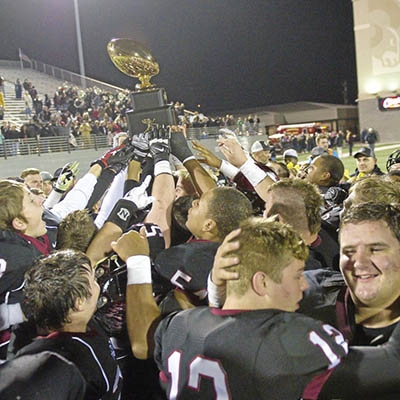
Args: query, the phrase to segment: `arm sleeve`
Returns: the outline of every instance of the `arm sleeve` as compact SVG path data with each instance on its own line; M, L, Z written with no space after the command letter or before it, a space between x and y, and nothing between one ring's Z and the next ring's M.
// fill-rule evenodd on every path
M104 198L99 212L95 220L95 224L99 230L104 224L114 207L117 201L124 196L124 186L127 174L127 169L124 169L115 177L107 193Z
M24 320L23 312L19 303L13 304L2 303L0 306L0 331L7 329L11 326L15 324L23 322Z
M396 395L398 399L400 395L400 360L398 352L393 349L393 346L389 344L377 347L351 347L349 354L335 369L323 387L321 394L322 399L328 398L352 399L358 398L369 399L380 399L389 394Z
M96 184L97 180L96 176L90 173L87 173L78 181L74 187L66 196L63 200L55 205L51 210L56 216L62 219L71 212L76 210L80 210L85 208Z
M44 203L44 207L48 209L50 209L60 201L62 197L62 193L57 192L54 190L52 190L47 198Z

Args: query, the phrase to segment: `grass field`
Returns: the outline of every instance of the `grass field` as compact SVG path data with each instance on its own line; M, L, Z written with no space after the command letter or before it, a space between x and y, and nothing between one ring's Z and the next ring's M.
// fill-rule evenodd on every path
M378 166L380 167L383 172L386 172L386 161L388 156L395 150L400 148L400 143L380 143L375 146L375 152ZM348 149L346 145L343 149L343 154L342 161L345 167L350 173L354 172L356 167L356 163L354 158L348 156ZM299 162L305 161L309 158L310 154L308 153L303 153L299 155ZM359 148L367 145L357 144L353 148L353 154L355 154ZM276 157L279 161L280 156Z

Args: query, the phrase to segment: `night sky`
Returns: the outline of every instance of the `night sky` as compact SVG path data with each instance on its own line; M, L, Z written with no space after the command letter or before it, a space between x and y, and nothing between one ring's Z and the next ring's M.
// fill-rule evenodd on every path
M160 64L160 74L151 81L166 89L170 100L184 102L189 109L195 109L199 103L203 112L244 108L298 101L310 101L334 103L343 103L343 81L347 81L349 103L353 105L357 96L352 4L352 0L79 0L79 7L86 75L112 84L132 89L137 81L122 74L110 61L106 48L110 39L120 37L130 38L145 44ZM0 59L18 59L18 47L32 58L75 72L79 71L73 0L1 0L0 36L2 40Z

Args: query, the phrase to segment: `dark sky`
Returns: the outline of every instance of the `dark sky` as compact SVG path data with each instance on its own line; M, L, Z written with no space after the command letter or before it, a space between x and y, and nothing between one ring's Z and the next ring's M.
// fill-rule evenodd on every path
M298 101L310 101L343 103L342 82L347 80L349 101L352 105L356 97L356 80L354 46L352 0L79 0L79 6L86 75L119 86L133 88L137 80L123 75L111 62L105 49L111 38L122 37L134 39L147 46L160 65L160 74L151 81L166 89L170 100L183 101L191 110L201 103L201 110L207 112L237 108L243 108ZM73 0L1 0L0 36L2 40L0 58L17 60L19 47L30 57L79 73L79 66L74 15Z

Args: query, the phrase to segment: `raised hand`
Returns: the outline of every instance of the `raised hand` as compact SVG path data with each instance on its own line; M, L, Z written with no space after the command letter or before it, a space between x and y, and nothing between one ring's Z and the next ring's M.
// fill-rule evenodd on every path
M161 126L156 126L148 132L148 137L150 149L150 152L153 157L155 163L159 162L164 160L169 161L170 147L170 143L169 145L171 135L169 127L163 125Z
M126 261L130 257L136 255L150 255L149 246L144 226L139 232L135 231L130 231L122 235L118 240L111 243L112 248L118 255L122 260Z
M73 184L74 180L76 177L79 171L78 166L79 168L79 162L75 161L73 162L71 164L71 162L64 165L55 185L54 190L60 193L65 193Z
M182 163L184 163L189 160L195 158L191 150L188 145L187 140L182 131L177 131L171 132L171 150L172 154L178 158Z
M242 148L239 142L234 139L225 139L221 138L216 140L221 151L227 160L229 162L233 165L239 168L247 161L248 157Z
M136 205L139 210L145 208L154 201L154 196L148 196L146 189L147 189L151 181L152 177L151 175L148 175L140 186L134 188L125 194L124 199L131 201Z
M198 151L200 156L196 156L196 159L200 162L204 163L212 167L219 169L223 160L220 159L212 152L207 148L201 144L197 141L193 140L192 142L192 146L194 150Z
M228 280L237 280L239 277L237 272L229 271L229 268L240 263L238 257L229 256L229 254L239 248L240 244L238 240L234 240L240 233L240 229L236 229L226 236L224 240L217 250L214 260L213 267L211 271L211 279L214 284L218 286L224 286Z

